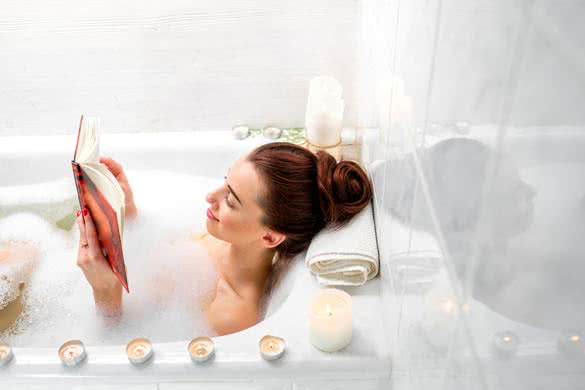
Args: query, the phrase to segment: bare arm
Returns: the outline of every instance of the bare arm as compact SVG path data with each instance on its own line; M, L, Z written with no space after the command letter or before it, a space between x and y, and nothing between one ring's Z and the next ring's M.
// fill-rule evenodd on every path
M96 230L92 219L87 209L82 212L78 213L77 221L80 231L80 240L78 251L77 264L83 272L86 278L93 290L94 300L98 313L106 317L112 317L119 316L122 311L122 286L111 269L101 250Z

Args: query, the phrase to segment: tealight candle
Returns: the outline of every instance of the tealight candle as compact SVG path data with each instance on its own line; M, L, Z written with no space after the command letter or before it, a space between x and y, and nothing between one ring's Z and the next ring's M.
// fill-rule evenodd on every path
M582 334L577 331L573 330L562 331L557 340L557 345L560 350L566 353L571 354L579 354L585 353L585 339Z
M275 360L279 358L284 354L285 350L285 344L284 339L275 336L267 335L262 337L259 343L260 352L262 357L266 360Z
M493 344L495 351L501 355L506 356L510 356L516 353L520 342L519 337L515 333L508 331L504 331L502 332L498 332L494 335Z
M64 343L58 350L58 354L62 362L66 366L75 366L79 364L85 360L87 355L85 348L83 344L80 340L71 340Z
M188 346L188 350L190 354L192 361L199 363L204 362L210 359L214 354L215 347L213 342L211 338L207 337L199 337L192 339Z
M127 345L126 350L128 358L132 364L140 364L144 363L150 359L153 355L153 349L150 340L143 338L137 338L130 341Z
M310 341L317 348L326 352L335 352L345 347L351 342L352 336L352 303L351 296L345 292L341 290L333 288L327 288L319 291L314 297L310 304L309 311Z
M1 367L9 363L12 359L14 355L13 354L12 349L9 345L5 344L1 343L3 344L0 344L0 367Z

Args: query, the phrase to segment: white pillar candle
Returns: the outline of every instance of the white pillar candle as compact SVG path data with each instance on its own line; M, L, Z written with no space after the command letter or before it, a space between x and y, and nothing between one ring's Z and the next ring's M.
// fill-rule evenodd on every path
M335 146L341 141L341 133L343 122L344 102L342 98L342 88L340 83L332 77L326 76L322 76L311 79L306 111L305 123L306 131L306 136L309 142L316 146L324 148Z
M335 352L345 347L351 342L352 336L352 300L350 295L341 290L333 288L321 289L310 302L309 313L310 341L317 348L326 352Z

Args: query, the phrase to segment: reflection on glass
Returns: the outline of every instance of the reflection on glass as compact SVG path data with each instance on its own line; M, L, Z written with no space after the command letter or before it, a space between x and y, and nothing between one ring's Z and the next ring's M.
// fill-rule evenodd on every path
M495 311L511 319L536 326L554 329L581 328L585 327L585 312L582 308L585 297L585 270L583 264L585 257L582 241L585 234L585 166L568 163L538 162L538 147L533 147L529 138L511 143L504 153L480 141L467 138L450 138L397 160L386 161L373 169L374 182L385 183L382 205L385 213L418 231L424 231L443 241L458 278L468 286L470 295ZM565 182L577 183L568 191Z

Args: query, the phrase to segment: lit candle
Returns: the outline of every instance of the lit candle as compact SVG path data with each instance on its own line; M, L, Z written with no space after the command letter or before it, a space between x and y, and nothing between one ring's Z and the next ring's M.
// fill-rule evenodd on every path
M7 364L12 360L13 356L12 348L9 345L1 343L3 344L0 344L0 367L1 367Z
M207 337L198 337L193 339L192 339L188 346L188 350L190 354L192 361L199 363L204 362L210 359L214 354L214 344L211 338Z
M132 364L140 364L144 363L150 359L153 355L153 349L150 340L143 338L137 338L130 341L127 345L126 350L128 358Z
M312 300L309 309L310 342L317 348L326 352L335 352L345 347L351 342L352 336L352 303L351 296L345 292L341 290L333 288L327 288L319 291Z
M560 334L557 340L557 345L559 349L563 352L570 354L581 354L585 353L585 340L582 334L577 331L573 330L567 330Z
M508 331L504 331L502 332L498 332L494 335L493 342L493 346L495 350L499 355L504 356L510 356L516 353L518 349L520 342L519 337L515 333Z
M262 357L266 360L275 360L279 358L284 354L285 348L285 344L284 339L275 336L267 335L262 337L259 343L260 351Z
M344 102L342 98L342 94L343 90L340 83L332 77L328 76L322 76L311 79L305 117L306 136L310 143L318 147L326 148L337 145L341 140L341 135L344 107Z
M64 343L58 350L58 354L62 362L66 366L75 366L79 364L85 360L87 355L85 348L83 344L80 340L71 340Z

